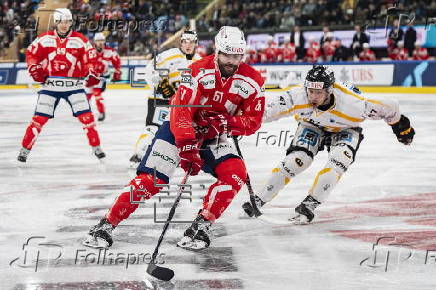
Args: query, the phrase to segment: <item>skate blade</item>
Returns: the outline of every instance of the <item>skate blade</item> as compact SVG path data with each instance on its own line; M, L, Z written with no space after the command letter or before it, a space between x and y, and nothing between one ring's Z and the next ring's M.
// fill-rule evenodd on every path
M300 215L298 215L294 217L288 219L292 224L297 225L308 225L310 223L307 218L307 217Z
M92 248L101 248L105 249L109 248L109 244L104 240L100 238L96 238L92 236L88 236L82 243L82 245Z
M129 169L133 169L136 170L140 163L141 162L136 163L138 162L130 162L128 167Z
M177 247L179 247L186 250L193 251L200 251L207 248L208 247L206 243L203 241L198 241L200 240L195 241L188 238L186 238L190 240L184 240L184 238L179 242L177 243Z

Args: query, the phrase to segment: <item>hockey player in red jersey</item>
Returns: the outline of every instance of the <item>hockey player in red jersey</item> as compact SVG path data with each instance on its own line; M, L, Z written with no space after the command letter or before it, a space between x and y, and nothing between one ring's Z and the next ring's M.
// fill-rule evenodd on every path
M307 49L305 57L305 62L315 63L321 60L321 49L319 43L315 41L313 37L312 36L309 40L309 46Z
M417 42L415 45L415 49L413 51L413 60L428 60L429 56L428 53L427 48L421 46L421 44Z
M376 59L374 52L371 50L368 43L363 43L363 48L362 52L359 53L359 60L362 61L375 61Z
M389 56L392 60L408 60L408 51L405 47L404 49L404 43L403 41L399 41L397 44L398 46L390 51Z
M279 52L278 47L276 41L275 43L272 36L269 36L268 38L267 45L264 52L266 56L266 61L269 63L275 63L281 60L278 59Z
M94 42L94 47L97 52L97 60L99 64L101 71L102 77L100 82L96 85L92 87L85 89L89 101L92 97L94 97L99 115L98 116L98 121L103 121L106 116L106 112L104 104L104 100L102 94L106 88L106 80L110 78L109 71L109 66L111 63L115 70L112 76L112 81L117 81L121 80L121 60L116 50L106 45L106 39L104 34L100 32L95 34L93 42Z
M171 102L172 107L170 113L170 120L163 123L152 142L137 171L137 175L117 198L103 220L98 224L90 229L89 235L83 244L93 247L107 247L112 245L112 230L122 221L135 211L139 204L130 202L148 199L160 191L161 187L157 187L154 182L167 185L178 164L187 172L196 175L202 170L215 176L218 180L210 186L203 202L203 206L191 226L184 233L184 237L176 244L182 248L199 249L208 247L210 243L209 228L214 221L219 218L246 181L247 175L245 165L227 136L251 135L259 129L264 109L264 98L263 79L258 71L242 61L246 47L244 35L237 27L223 26L215 37L216 53L191 64L191 79L181 83Z
M286 63L291 62L296 62L297 58L295 45L294 43L290 43L290 39L288 38L286 38L284 42L283 47L280 49L281 57L282 62Z
M333 34L330 32L326 33L326 34L324 42L322 46L322 52L324 61L332 61L332 59L336 49L336 44L334 39L333 38Z
M73 114L82 124L90 145L95 156L100 159L106 157L100 146L100 141L92 113L84 90L84 86L89 87L96 85L100 82L99 74L96 65L96 52L87 38L80 33L72 31L72 15L69 9L59 8L54 11L54 18L56 29L39 35L26 50L26 60L29 73L35 82L42 83L42 88L38 93L38 99L34 115L31 122L27 128L22 142L22 146L17 161L25 162L30 151L43 127L49 119L54 117L54 112L60 100L64 99L71 107Z

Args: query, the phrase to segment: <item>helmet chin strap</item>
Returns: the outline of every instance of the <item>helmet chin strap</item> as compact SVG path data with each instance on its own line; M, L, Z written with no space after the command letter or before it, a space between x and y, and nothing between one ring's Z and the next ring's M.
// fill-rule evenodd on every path
M72 26L71 25L67 32L63 34L60 32L59 31L57 27L56 28L57 35L61 38L66 38L71 31L72 30Z
M180 48L180 51L185 55L186 59L191 60L192 60L192 59L195 54L195 49L194 47L194 52L191 54L187 54L184 50Z

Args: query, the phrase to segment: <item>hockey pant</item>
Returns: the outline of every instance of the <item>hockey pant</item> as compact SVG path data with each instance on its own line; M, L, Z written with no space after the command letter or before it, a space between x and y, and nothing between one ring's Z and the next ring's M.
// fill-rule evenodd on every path
M335 133L326 132L310 124L300 122L295 135L287 152L287 156L273 169L271 174L259 195L262 201L267 202L271 201L294 177L308 168L311 164L315 155L326 146L329 152L327 164L318 173L309 192L317 201L321 202L325 201L341 177L344 173L354 161L360 143L363 139L363 135L360 128L351 128Z
M117 225L137 209L139 205L157 193L162 189L158 184L167 184L170 178L173 174L180 160L178 154L174 139L169 127L169 122L165 122L160 128L146 154L138 168L137 175L124 189L122 193L118 196L106 216L107 220L113 225ZM212 222L219 218L231 202L234 197L241 188L245 182L247 174L244 163L239 157L231 143L225 138L218 140L212 140L208 143L203 144L202 149L200 154L205 163L202 170L213 175L218 180L210 186L203 202L203 206L201 213L206 219Z
M96 146L100 145L99 135L96 129L96 125L83 89L79 90L63 92L58 92L43 90L39 91L37 104L33 118L27 128L22 141L22 146L27 149L31 149L43 127L49 119L54 117L54 113L58 104L60 99L64 99L70 106L73 112L73 116L77 117L82 124L90 145L92 146Z
M144 156L148 147L151 143L156 133L159 128L168 117L169 113L169 107L165 107L169 105L169 100L162 99L156 98L149 98L147 103L147 113L145 127L140 135L135 143L134 154L138 155L141 159Z

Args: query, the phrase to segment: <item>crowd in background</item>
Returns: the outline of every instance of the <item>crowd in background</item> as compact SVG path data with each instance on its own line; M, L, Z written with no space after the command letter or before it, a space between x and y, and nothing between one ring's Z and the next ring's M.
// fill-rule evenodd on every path
M112 0L109 5L106 0L94 1L80 0L82 1L73 1L73 4L69 7L75 17L80 17L90 22L105 23L116 20L122 20L126 25L124 29L115 29L106 32L108 44L119 51L119 55L140 56L148 55L158 48L158 44L162 43L177 31L189 24L189 17L194 16L197 12L197 8L196 1L181 0L175 1L166 0L156 1L147 1L143 0L133 1ZM85 26L81 26L79 31L92 39L94 32ZM143 24L140 29L134 29L135 25L138 25L141 20ZM127 24L130 22L130 30Z
M369 46L369 34L363 32L365 27L385 24L387 14L394 10L405 15L413 15L414 21L423 23L429 17L436 17L436 0L362 0L358 1L348 0L227 0L224 5L215 9L212 17L207 20L205 15L196 22L198 32L208 32L212 34L223 25L239 26L246 34L258 32L263 29L280 29L280 31L291 31L290 38L278 43L269 40L269 45L256 50L249 50L250 60L258 62L279 62L288 60L295 49L295 61L350 60L381 58L377 50L374 54ZM147 21L154 24L145 29L136 30L114 29L106 31L108 44L118 50L121 56L148 56L177 31L189 25L189 19L195 17L201 9L195 0L163 0L157 1L137 0L133 1L121 0L77 0L69 6L75 18L86 19L87 23L107 23L108 21L121 20L125 23L137 21ZM40 0L4 0L0 7L0 54L7 48L24 25L36 22L31 16ZM383 54L393 59L413 59L416 41L416 33L411 25L406 31L393 32L387 40L387 51ZM356 33L351 46L345 47L340 40L331 36L329 28L337 25L355 25ZM324 25L324 36L320 39L306 39L300 27ZM24 56L24 51L35 37L35 33L26 32L22 43L20 61ZM77 30L92 40L94 32L91 28L96 25L81 25ZM199 47L202 55L213 53L213 47ZM420 55L424 55L424 49L418 45ZM161 31L159 23L165 23ZM364 28L357 25L362 23ZM311 44L305 47L306 42Z
M393 2L397 2L396 9L406 15L414 14L415 21L425 21L429 10L436 11L436 0L362 0L358 1L346 0L227 0L226 5L218 9L211 19L207 20L204 18L200 19L198 27L199 31L216 31L223 25L229 25L241 27L243 30L276 28L283 29L289 29L294 26L356 25L357 24L369 23L373 25L383 25L388 13L388 8L393 6ZM352 7L357 1L357 8Z
M322 35L320 39L306 38L298 26L294 27L290 37L284 38L283 43L276 43L271 35L265 46L256 49L250 48L248 51L247 62L252 63L272 63L295 62L311 62L309 63L328 61L370 61L381 60L376 55L369 45L370 41L370 35L361 29L359 25L356 24L351 46L347 47L343 45L341 39L334 37L328 26L324 26ZM412 24L408 25L406 32L398 26L398 21L394 20L386 41L387 50L386 57L392 60L425 60L429 59L429 52L421 43L417 42L417 32Z
M28 0L24 1L20 0L2 0L0 6L0 57L2 57L6 51L6 50L14 40L16 36L21 30L22 27L27 27L32 24L27 22L33 21L31 16L34 12L37 7L39 0Z

